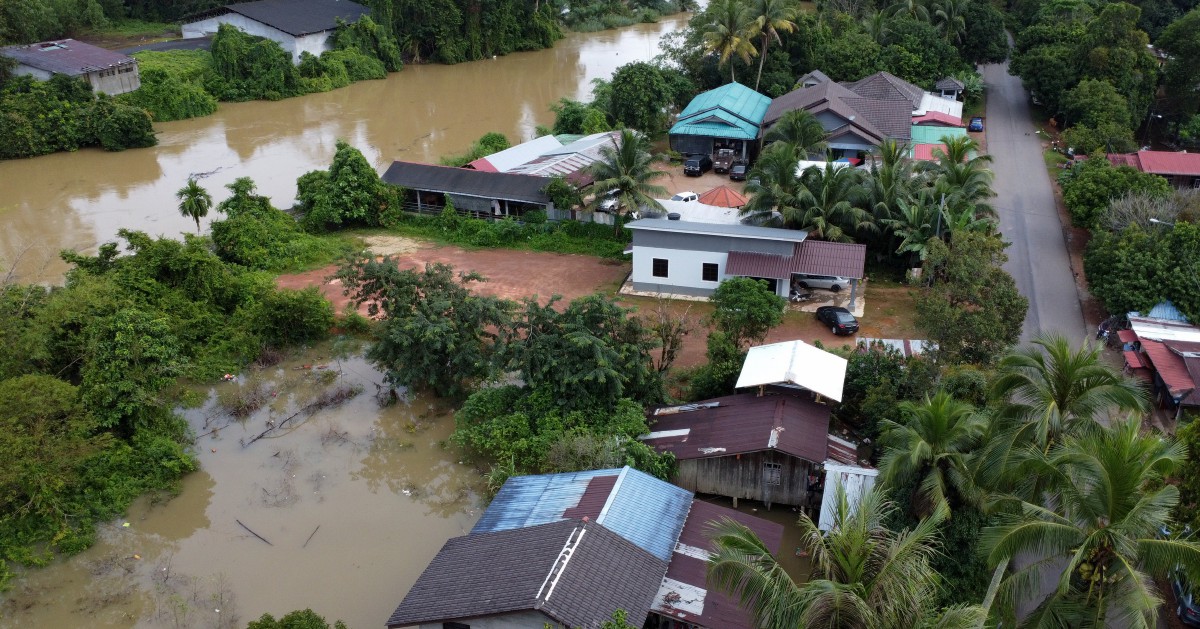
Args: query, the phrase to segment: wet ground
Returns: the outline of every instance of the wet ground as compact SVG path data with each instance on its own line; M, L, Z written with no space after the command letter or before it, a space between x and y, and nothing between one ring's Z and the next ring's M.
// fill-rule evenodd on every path
M29 573L0 599L0 627L240 627L267 612L277 615L309 606L332 621L338 617L353 627L379 627L445 541L469 531L479 514L478 475L442 445L454 425L446 404L419 396L382 408L375 394L383 376L360 358L330 360L333 351L350 349L328 344L286 362L206 389L207 403L185 413L195 431L202 470L187 477L179 496L143 498L123 519L100 526L99 543L81 555ZM262 407L239 420L227 408L252 409Z

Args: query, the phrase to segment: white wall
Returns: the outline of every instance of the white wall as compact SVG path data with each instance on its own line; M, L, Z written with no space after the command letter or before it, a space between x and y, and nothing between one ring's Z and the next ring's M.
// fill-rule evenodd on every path
M303 36L298 38L274 28L236 13L229 13L181 25L182 35L185 39L209 36L216 33L220 24L229 24L249 34L267 38L277 42L292 55L293 63L298 63L301 52L308 52L317 56L328 49L328 41L332 31L324 31Z
M140 78L137 63L106 70L88 73L84 78L92 85L94 91L112 95L116 95L136 90L140 85ZM53 73L19 63L14 70L14 75L19 76L28 75L43 81L48 80L52 77ZM130 71L120 72L128 68Z
M13 71L14 76L23 76L27 75L32 76L36 79L41 80L48 80L52 77L52 73L44 70L21 64L18 64Z
M631 280L636 284L662 285L662 293L677 292L687 294L705 294L715 289L721 280L725 279L725 265L729 254L721 252L692 251L635 246L633 250L633 267ZM709 282L702 279L703 263L716 263L718 267L718 282ZM668 259L668 277L662 278L653 276L653 258ZM671 291L672 286L684 287L693 290L685 291Z

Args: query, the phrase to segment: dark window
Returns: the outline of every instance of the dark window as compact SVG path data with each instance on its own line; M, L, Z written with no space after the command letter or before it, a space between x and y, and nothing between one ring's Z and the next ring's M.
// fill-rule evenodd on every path
M462 623L454 622L443 622L443 629L470 629L470 625Z
M763 481L764 485L768 485L777 486L781 484L781 464L775 463L764 463L763 474Z
M703 281L714 282L718 281L718 264L714 263L703 263L702 270L702 277Z
M668 277L668 260L655 258L653 261L652 275L655 277L661 277L665 278Z

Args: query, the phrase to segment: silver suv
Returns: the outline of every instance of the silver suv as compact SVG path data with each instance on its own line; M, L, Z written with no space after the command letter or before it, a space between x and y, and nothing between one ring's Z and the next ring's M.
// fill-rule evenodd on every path
M813 288L827 289L837 293L850 285L850 279L844 277L817 275L811 275L799 274L794 276L793 283L804 289Z

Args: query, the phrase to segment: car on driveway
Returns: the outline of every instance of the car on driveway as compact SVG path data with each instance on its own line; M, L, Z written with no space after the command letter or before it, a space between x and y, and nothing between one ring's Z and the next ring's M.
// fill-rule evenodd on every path
M837 293L850 285L850 280L844 277L817 275L798 275L795 276L794 284L805 289L814 288L827 289Z
M729 172L729 178L733 181L745 181L747 177L747 163L739 161L734 163Z
M678 193L671 197L670 201L685 202L690 202L698 200L698 194L691 191L684 191Z
M834 306L821 306L816 311L816 316L817 320L829 326L833 334L838 335L851 335L856 333L859 329L859 325L857 320L846 308Z
M968 127L968 131L973 132L984 132L984 122L982 117L974 117L970 119Z
M693 155L686 159L683 169L686 176L691 176L698 177L702 175L713 168L713 162L711 157L707 155Z

